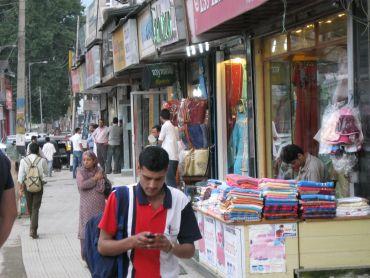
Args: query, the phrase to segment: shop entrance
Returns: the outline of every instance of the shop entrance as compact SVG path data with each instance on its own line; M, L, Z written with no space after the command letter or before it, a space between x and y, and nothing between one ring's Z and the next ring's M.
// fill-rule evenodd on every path
M159 116L163 102L167 101L167 91L136 91L131 93L131 98L130 96L131 106L132 132L132 150L133 174L136 181L137 178L136 169L139 156L140 152L147 146L149 145L148 137L153 126L160 124Z

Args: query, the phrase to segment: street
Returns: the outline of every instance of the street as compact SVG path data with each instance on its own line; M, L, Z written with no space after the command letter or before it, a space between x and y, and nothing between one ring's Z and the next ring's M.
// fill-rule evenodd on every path
M38 230L40 238L35 240L29 237L29 219L26 217L18 218L15 223L11 234L6 243L0 251L0 277L4 277L21 278L26 277L30 278L51 277L91 277L85 263L82 260L80 254L80 244L77 237L79 196L77 188L70 172L65 170L54 174L53 178L48 178L48 182L45 186L42 205L40 209L39 224ZM181 277L214 277L191 260L184 260L181 264ZM123 177L119 175L110 175L109 177L114 185L120 185L133 183L132 177Z

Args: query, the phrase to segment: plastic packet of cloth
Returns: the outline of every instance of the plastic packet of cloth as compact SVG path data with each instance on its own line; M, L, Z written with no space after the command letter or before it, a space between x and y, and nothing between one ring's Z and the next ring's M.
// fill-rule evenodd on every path
M344 154L339 156L335 156L332 158L333 168L334 168L336 172L346 174L344 175L348 175L356 165L358 161L358 159L356 155L355 154L351 154L344 153Z

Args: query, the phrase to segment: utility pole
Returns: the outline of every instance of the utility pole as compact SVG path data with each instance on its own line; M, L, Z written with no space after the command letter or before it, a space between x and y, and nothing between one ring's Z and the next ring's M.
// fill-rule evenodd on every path
M43 116L42 101L42 94L41 87L39 87L39 91L40 105L40 121L42 129L43 130L44 130L43 125Z
M26 89L25 82L25 0L19 0L19 15L18 38L18 55L17 78L17 103L16 126L16 133L23 134L25 133L25 87Z
M72 124L71 129L72 131L75 129L75 125L76 121L75 122L76 114L76 95L75 95L72 90L72 119L71 124ZM76 60L78 59L79 51L79 36L80 22L80 18L78 15L77 19L76 36L76 45L75 54Z

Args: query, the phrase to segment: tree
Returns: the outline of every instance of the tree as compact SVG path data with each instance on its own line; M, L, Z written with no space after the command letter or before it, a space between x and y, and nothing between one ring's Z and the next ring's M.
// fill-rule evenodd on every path
M37 88L41 86L43 94L43 113L45 122L50 122L66 114L70 98L70 93L68 71L68 50L74 48L76 31L77 17L82 14L83 8L79 0L26 0L26 66L31 62L47 60L49 64L34 65L31 70L32 94L32 117L36 123L39 119L39 96ZM0 45L7 44L12 44L16 41L17 33L17 16L18 10L17 3L13 0L2 0L0 6ZM10 60L12 67L16 73L16 64L17 54L15 50L11 55Z

